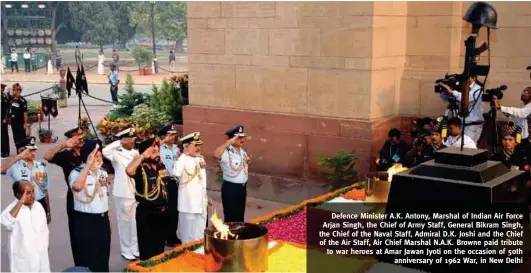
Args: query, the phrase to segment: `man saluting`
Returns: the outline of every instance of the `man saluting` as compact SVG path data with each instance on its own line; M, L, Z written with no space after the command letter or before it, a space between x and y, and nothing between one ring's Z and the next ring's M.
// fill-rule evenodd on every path
M205 168L206 164L204 159L201 155L201 145L203 144L199 131L188 135L180 139L183 146L183 153L179 158L174 167L173 173L179 180L178 198L179 224L180 237L183 244L203 238L204 229L207 218L207 207L212 203L208 200L207 193L206 172Z
M177 131L173 129L171 123L158 132L158 136L161 138L160 155L161 160L169 174L172 174L174 165L180 155L179 147L176 144ZM178 199L176 179L170 179L167 184L168 192L168 198L169 228L166 240L166 245L171 247L181 243L180 239L176 235L178 224L178 211L177 209Z
M139 155L139 152L134 148L135 144L135 128L128 128L118 133L116 136L119 139L108 145L102 151L104 157L111 161L115 172L113 187L113 194L115 201L119 235L121 251L121 255L124 259L132 261L139 256L136 227L136 222L135 218L136 206L135 193L134 189L135 185L134 180L126 174L126 168L133 159Z
M146 260L163 252L168 231L168 216L168 197L167 186L169 179L174 179L167 171L160 160L158 139L151 138L140 143L139 148L140 156L138 156L127 166L126 171L127 175L134 178L135 182L136 198L138 202L136 209L136 222L140 260Z
M57 165L62 168L66 184L68 189L66 199L66 208L68 220L68 225L70 237L70 242L75 266L79 265L77 249L74 245L75 241L73 238L74 226L74 219L75 215L74 210L74 199L69 180L70 172L83 163L80 154L81 149L84 145L83 132L80 128L74 128L69 130L64 134L68 139L67 141L50 150L45 153L44 157L49 163Z
M227 141L215 150L214 155L219 161L223 174L223 182L221 192L222 202L225 222L244 222L247 192L248 170L248 165L250 161L247 152L242 146L246 137L243 126L236 126L225 133L228 137Z

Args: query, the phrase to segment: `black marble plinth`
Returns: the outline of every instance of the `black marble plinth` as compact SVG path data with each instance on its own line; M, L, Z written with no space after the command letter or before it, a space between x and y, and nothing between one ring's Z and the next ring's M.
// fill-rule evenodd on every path
M436 153L435 160L436 163L451 165L469 167L475 166L487 162L489 159L489 154L487 150L473 149L463 148L463 151L459 148L448 147L440 150Z

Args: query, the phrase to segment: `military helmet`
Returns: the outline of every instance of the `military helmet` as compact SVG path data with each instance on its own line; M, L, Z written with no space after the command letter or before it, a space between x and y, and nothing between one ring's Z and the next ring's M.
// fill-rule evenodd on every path
M474 25L478 25L485 26L490 28L497 29L497 13L495 9L489 4L484 2L476 2L469 7L462 19Z

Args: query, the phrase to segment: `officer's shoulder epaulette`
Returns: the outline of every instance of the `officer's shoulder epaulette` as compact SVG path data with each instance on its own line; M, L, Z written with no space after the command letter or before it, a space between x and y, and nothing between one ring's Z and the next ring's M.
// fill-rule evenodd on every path
M122 150L123 152L122 148L117 148L116 150L121 152Z
M247 154L247 150L243 147L240 148L244 151L243 152Z
M80 172L84 169L83 168L82 166L76 166L78 167L74 168L74 171Z
M234 153L234 149L230 146L229 146L225 149L229 152Z

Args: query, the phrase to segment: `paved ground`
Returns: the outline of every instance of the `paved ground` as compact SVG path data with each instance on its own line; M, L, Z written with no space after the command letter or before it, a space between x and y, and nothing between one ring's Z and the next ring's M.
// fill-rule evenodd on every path
M52 216L52 222L50 225L50 249L51 271L60 271L68 267L73 265L71 254L65 207L66 186L61 169L54 165L49 164L48 169L53 185L50 192ZM285 207L288 205L277 203L257 199L249 198L247 204L246 218L248 220ZM52 120L52 128L57 132L63 132L67 129L75 127L77 116L77 107L68 107L66 108L61 108L58 117ZM127 262L120 257L119 243L115 218L112 218L112 229L113 231L111 245L110 271L120 271L125 268ZM14 199L11 188L12 182L10 178L5 176L1 176L2 181L1 186L1 206L2 210ZM1 246L1 272L9 271L9 265L7 253L7 233L2 229L1 236L2 241ZM98 121L110 110L110 106L87 106L93 120ZM96 94L102 94L103 97L109 96L107 87L103 85L90 85L91 93ZM220 192L209 192L209 196L214 200L214 206L217 210L222 215ZM39 144L39 149L37 153L37 160L41 160L45 152L56 144ZM33 89L37 89L45 85L21 82L22 85L26 87L24 92L29 92ZM112 215L115 215L112 197L110 206ZM58 141L65 141L61 134ZM36 135L36 125L33 129L33 134ZM14 145L12 142L11 147L13 156ZM69 103L71 105L71 99L73 103L76 101L70 98Z
M89 86L89 94L94 97L102 99L107 101L111 101L111 97L109 88L109 84L94 84L90 83ZM40 83L36 82L20 82L23 88L23 92L22 95L29 94L51 87L54 83L48 83L44 82ZM87 96L83 96L83 100L86 106L109 106L110 102L101 101ZM135 91L147 93L151 92L152 85L135 85ZM72 90L72 96L68 100L67 104L70 106L75 106L79 105L79 101L76 95L74 90ZM40 101L40 94L36 94L26 97L27 101ZM119 95L123 93L124 84L119 85ZM13 81L5 81L4 83L11 87L15 82ZM45 92L41 94L51 93L53 91L51 90ZM59 110L60 116L63 109L64 108L60 108Z

